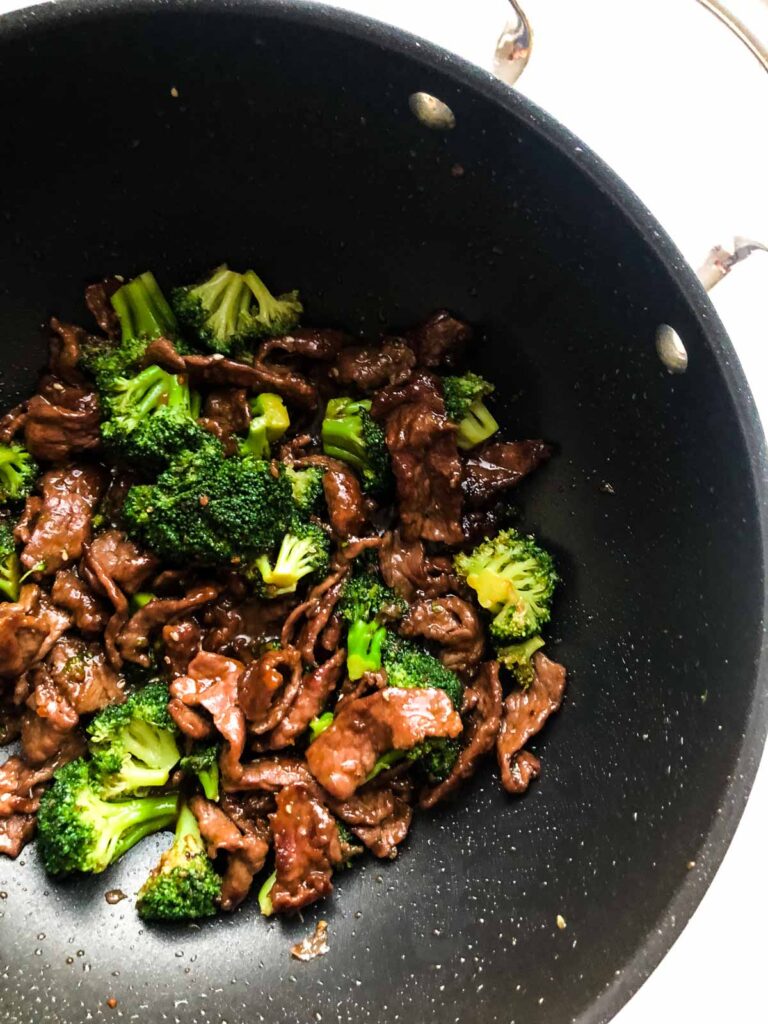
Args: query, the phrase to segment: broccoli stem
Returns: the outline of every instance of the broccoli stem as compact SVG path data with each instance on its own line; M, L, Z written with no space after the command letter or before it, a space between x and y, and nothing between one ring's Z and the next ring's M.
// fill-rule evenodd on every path
M164 336L173 338L177 328L175 316L160 289L152 272L145 272L125 284L112 295L111 302L120 322L123 343L139 338L153 339Z
M273 871L264 882L259 891L257 899L262 915L266 916L270 916L274 913L271 897L271 892L276 880L276 871Z
M349 628L347 638L347 671L350 679L354 681L360 678L367 672L376 671L381 668L382 658L382 645L387 635L387 629L374 622L366 622L362 620L356 620Z

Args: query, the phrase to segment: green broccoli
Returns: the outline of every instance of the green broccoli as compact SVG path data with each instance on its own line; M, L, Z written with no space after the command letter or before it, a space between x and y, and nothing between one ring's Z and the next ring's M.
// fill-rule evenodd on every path
M45 868L52 875L63 875L75 872L100 873L143 838L172 824L177 815L177 794L171 793L153 797L140 797L125 801L109 802L101 797L95 785L88 763L82 759L76 759L56 771L52 786L42 795L38 817L38 847Z
M282 436L290 425L289 414L281 397L271 393L262 393L251 400L250 405L252 416L247 435L240 448L242 454L266 459L270 458L271 444Z
M3 522L0 526L0 601L19 601L19 589L21 585L21 571L19 567L19 557L16 553L16 543L13 538L13 530Z
M496 651L497 658L514 676L519 685L526 689L533 682L534 670L532 662L532 655L544 645L544 641L540 636L536 635L525 641L500 647Z
M497 644L513 643L530 638L549 620L553 593L558 579L551 556L538 545L533 537L523 535L514 529L508 529L483 542L469 553L455 555L454 562L456 570L476 592L479 604L494 615L490 628L491 639Z
M439 660L417 645L392 633L388 633L382 649L382 663L387 673L389 685L401 688L436 688L444 690L457 710L461 709L463 698L463 685L457 676L443 665Z
M222 446L213 438L197 451L181 454L159 477L155 484L135 486L129 491L123 509L123 518L129 534L161 557L176 564L222 565L246 562L275 547L287 532L293 515L290 483L284 474L272 475L270 463L249 457L224 458Z
M307 516L317 511L320 498L323 493L323 481L324 471L321 467L311 466L302 469L298 469L291 465L284 463L283 470L291 485L294 503L299 514Z
M333 721L334 715L332 711L328 711L314 718L309 722L310 742L314 740L329 728Z
M308 575L322 576L328 573L330 544L326 532L318 525L302 522L297 519L292 524L282 540L274 565L266 554L255 560L254 566L261 575L265 596L272 598L295 592L300 579Z
M484 399L495 391L495 386L476 374L470 372L460 376L449 376L442 379L446 411L449 418L458 425L457 444L462 450L468 450L490 437L499 429L499 425L486 406Z
M180 756L177 741L178 731L168 712L168 687L161 683L152 683L135 692L122 704L108 706L93 718L87 728L94 777L99 783L102 792L107 798L144 792L148 789L165 785Z
M20 444L0 444L0 505L7 505L23 501L28 496L32 489L39 471L37 465L28 452Z
M370 415L371 401L344 397L330 399L321 426L321 436L325 454L348 464L360 475L363 489L372 493L381 493L387 489L391 480L390 461L384 433Z
M417 765L433 782L443 781L450 773L458 757L461 747L460 742L444 737L431 737L407 751L397 750L388 751L379 758L365 781L369 782L382 772L405 760Z
M381 651L387 632L381 619L401 617L405 610L405 603L373 573L355 572L345 581L336 611L349 625L347 636L347 672L351 680L358 680L365 672L376 671L382 667Z
M189 920L215 915L221 893L222 881L207 854L195 816L185 803L178 816L173 845L163 853L158 864L151 872L139 891L137 899L137 910L140 917L150 920Z
M261 913L265 916L271 916L274 912L271 897L271 893L276 881L276 871L273 871L266 879L260 888L257 899Z
M216 802L219 798L219 746L215 744L205 745L201 744L196 746L190 754L182 758L179 766L184 770L196 776L207 799Z
M356 838L342 821L338 820L336 822L339 842L342 853L343 859L341 863L337 865L337 870L350 869L353 865L354 858L359 856L364 853L365 847Z
M235 352L262 338L283 334L295 327L302 313L302 306L295 291L275 298L251 269L242 274L229 269L225 263L215 269L208 279L199 284L177 288L171 293L171 301L180 322L197 341L217 352L228 353Z
M197 422L200 404L200 396L191 391L185 378L167 372L158 366L152 364L131 378L118 377L102 395L102 403L111 416L101 424L101 433L107 448L115 459L133 462L148 468L165 465L175 455L186 450L194 450L205 443L211 437Z

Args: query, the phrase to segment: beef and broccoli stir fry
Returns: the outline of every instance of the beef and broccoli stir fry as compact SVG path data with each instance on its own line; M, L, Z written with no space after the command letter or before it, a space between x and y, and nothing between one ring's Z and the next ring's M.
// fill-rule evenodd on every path
M539 774L541 764L525 746L562 702L566 670L541 651L557 578L552 559L537 541L511 525L508 491L551 454L542 440L502 440L492 412L493 384L467 369L471 328L443 310L404 335L364 344L337 330L299 327L303 309L297 292L274 296L255 273L221 267L202 283L163 293L152 274L94 284L85 291L94 331L50 320L50 362L33 396L0 418L0 691L2 742L19 746L0 768L0 852L14 858L36 832L41 859L51 876L102 872L144 837L164 829L175 836L138 893L137 911L145 919L193 919L237 908L255 884L263 914L291 912L330 893L333 874L364 853L391 859L408 833L415 807L431 808L460 787L495 750L504 789L521 794Z

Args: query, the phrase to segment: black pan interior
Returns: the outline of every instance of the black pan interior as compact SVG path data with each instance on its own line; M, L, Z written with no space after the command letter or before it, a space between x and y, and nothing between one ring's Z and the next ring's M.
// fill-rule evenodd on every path
M72 1023L116 1015L104 1005L113 996L124 1015L147 1021L379 1021L594 1022L608 1020L664 953L692 911L725 850L753 776L764 733L764 687L758 682L764 608L762 449L756 417L732 352L707 301L659 228L606 169L534 108L460 61L378 26L305 5L141 2L36 8L0 22L0 324L3 407L30 390L43 353L37 324L49 313L82 318L82 284L108 273L152 269L168 284L221 261L256 265L270 283L302 289L311 322L343 324L371 336L445 306L480 325L475 367L500 385L504 428L512 436L545 437L557 443L559 456L519 492L522 520L556 552L563 577L550 649L571 671L567 703L534 747L543 755L544 775L522 801L505 797L489 770L452 807L421 817L397 863L372 863L341 878L333 899L293 922L264 923L252 901L231 918L177 930L141 927L128 901L109 907L103 893L116 885L133 895L155 854L150 841L105 877L57 886L45 880L32 847L16 863L0 862L0 959L5 1020ZM452 133L429 132L409 113L408 95L422 88L450 103L458 122ZM687 344L691 368L681 377L669 376L656 357L653 332L662 320L675 325ZM322 916L329 921L331 953L309 965L292 961L287 948Z

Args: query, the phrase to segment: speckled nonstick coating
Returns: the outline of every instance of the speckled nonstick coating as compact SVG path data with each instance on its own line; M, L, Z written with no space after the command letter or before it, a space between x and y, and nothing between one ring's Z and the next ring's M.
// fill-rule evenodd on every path
M374 23L316 6L207 2L75 3L35 8L0 20L0 324L3 406L30 390L44 355L37 324L49 313L82 318L82 284L106 273L154 269L164 283L186 279L219 260L254 265L279 287L300 286L312 322L376 332L384 325L406 325L442 305L480 325L475 366L498 383L506 432L556 441L559 455L518 491L523 521L556 552L563 577L549 651L571 669L566 704L535 744L544 774L523 800L505 797L489 765L454 805L420 816L397 862L367 864L340 876L334 897L294 921L264 922L253 899L233 916L191 927L157 928L140 925L130 900L108 906L103 893L118 886L133 895L157 851L148 841L103 877L57 884L45 879L32 846L16 862L0 861L0 1018L17 1024L121 1019L160 1022L447 1022L591 1024L609 1019L655 966L696 907L736 828L760 756L766 725L764 654L765 462L758 418L734 353L706 297L663 231L620 181L566 131L489 76L440 50ZM458 122L452 133L427 132L408 111L408 95L423 89L450 103ZM661 320L676 326L689 350L690 369L678 378L664 372L652 342ZM291 960L288 947L322 916L329 921L330 954L307 965Z

